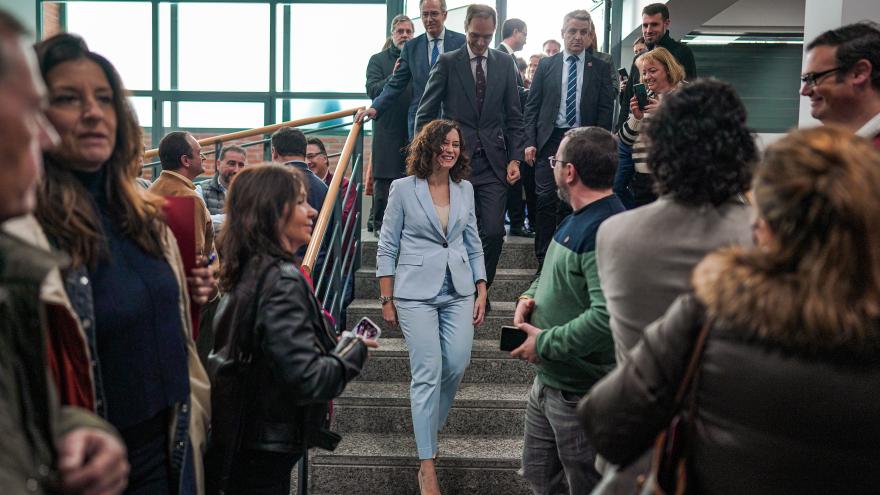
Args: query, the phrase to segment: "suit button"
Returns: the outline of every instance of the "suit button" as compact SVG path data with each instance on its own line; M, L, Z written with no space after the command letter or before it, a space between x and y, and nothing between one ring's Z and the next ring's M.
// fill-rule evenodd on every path
M445 242L441 245L445 248L448 248L448 244L449 243Z

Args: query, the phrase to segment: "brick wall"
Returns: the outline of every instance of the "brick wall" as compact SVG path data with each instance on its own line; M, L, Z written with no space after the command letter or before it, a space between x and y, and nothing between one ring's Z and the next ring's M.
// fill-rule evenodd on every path
M42 3L43 40L61 32L60 17L61 4L53 3Z

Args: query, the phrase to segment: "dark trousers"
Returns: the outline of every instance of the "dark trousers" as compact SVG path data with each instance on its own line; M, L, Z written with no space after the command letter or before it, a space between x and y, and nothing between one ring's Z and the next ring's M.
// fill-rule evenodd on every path
M509 186L507 202L507 214L509 218L511 228L524 228L524 221L527 215L531 229L535 229L536 204L535 181L535 167L523 162L520 165L520 180L514 184ZM525 193L525 201L523 201L523 193Z
M248 450L241 453L236 464L229 488L226 493L230 495L289 495L292 470L303 454L280 453L252 450Z
M149 420L132 426L122 430L121 435L127 448L130 467L129 480L128 485L124 493L130 495L177 494L177 487L172 483L171 468L168 452L168 417L169 411L165 410Z
M378 235L381 231L382 224L385 210L387 206L391 182L395 179L374 179L373 193L372 214L374 232Z
M535 167L535 187L537 199L536 211L535 244L535 253L539 263L542 263L557 226L561 219L570 212L570 208L566 211L567 206L558 197L554 173L550 166L548 157L555 155L567 129L556 128L544 146L538 151Z
M484 253L484 257L487 279L487 287L492 285L503 245L505 232L504 225L504 216L507 200L508 184L502 181L492 172L491 165L483 154L473 156L471 164L474 171L471 181L474 187L474 195L476 214L480 236Z

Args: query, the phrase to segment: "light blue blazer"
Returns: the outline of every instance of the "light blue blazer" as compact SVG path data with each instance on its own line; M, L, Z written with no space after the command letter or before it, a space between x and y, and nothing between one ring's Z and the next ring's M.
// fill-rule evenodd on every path
M387 207L385 211L377 252L377 277L394 276L394 297L417 300L428 300L438 296L448 267L455 292L466 297L476 292L475 283L486 278L481 240L478 233L475 211L473 188L470 182L463 180L457 183L450 180L450 208L446 235L442 229L425 179L410 176L392 181Z

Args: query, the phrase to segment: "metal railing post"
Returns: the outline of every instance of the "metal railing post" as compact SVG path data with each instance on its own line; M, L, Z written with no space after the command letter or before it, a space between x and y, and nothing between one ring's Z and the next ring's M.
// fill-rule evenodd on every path
M366 183L366 178L365 176L367 169L365 161L364 144L364 140L365 132L362 126L356 138L355 150L356 158L354 159L359 160L361 165L359 173L352 173L352 180L355 181L355 186L359 186ZM357 271L361 266L361 250L360 248L362 240L361 236L362 230L361 225L362 221L355 226L353 235L355 235L356 243L356 251L354 261L354 271ZM363 212L363 194L358 194L356 200L356 207L358 212ZM360 191L365 190L365 186L358 189ZM365 217L362 213L361 220ZM354 278L351 283L354 284Z
M308 486L309 484L308 479L309 473L308 464L309 450L305 448L301 459L298 464L298 478L297 483L299 495L308 495Z

